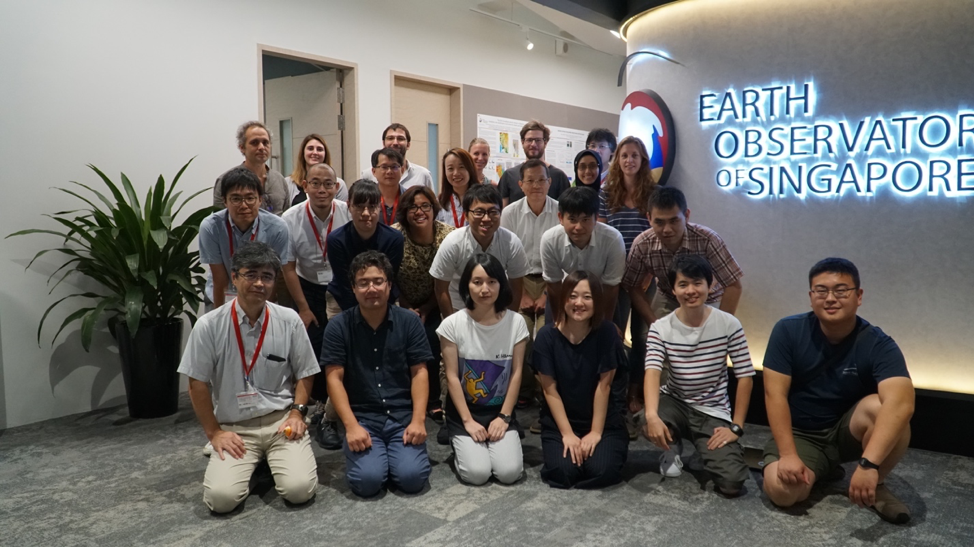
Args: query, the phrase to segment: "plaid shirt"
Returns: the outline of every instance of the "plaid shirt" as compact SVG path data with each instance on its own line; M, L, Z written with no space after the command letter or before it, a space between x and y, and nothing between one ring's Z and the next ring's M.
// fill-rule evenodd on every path
M734 283L742 277L743 273L723 241L716 232L702 225L687 223L685 234L679 249L674 253L664 247L653 229L646 230L635 239L627 259L626 271L621 285L628 290L637 287L644 287L649 275L657 278L657 290L673 302L677 302L667 277L668 269L678 254L690 254L703 256L709 261L714 271L714 282L711 287L707 303L715 303L721 299L725 287Z

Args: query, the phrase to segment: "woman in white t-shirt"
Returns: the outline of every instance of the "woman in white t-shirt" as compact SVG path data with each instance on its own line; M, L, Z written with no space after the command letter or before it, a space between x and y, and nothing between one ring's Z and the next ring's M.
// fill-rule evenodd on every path
M467 307L445 318L437 331L440 337L443 362L446 369L449 396L447 400L446 417L460 480L475 485L485 484L493 474L501 483L509 484L519 480L523 471L523 455L513 413L519 389L528 331L521 315L506 309L514 297L504 269L500 262L490 254L478 253L467 263L459 283L459 292Z

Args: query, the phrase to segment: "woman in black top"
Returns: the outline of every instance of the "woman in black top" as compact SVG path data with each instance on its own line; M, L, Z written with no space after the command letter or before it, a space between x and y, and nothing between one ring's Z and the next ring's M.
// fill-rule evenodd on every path
M621 482L621 469L626 461L629 441L624 419L624 396L627 379L622 341L614 324L602 317L602 287L596 276L578 270L563 280L561 305L565 312L560 322L545 325L538 333L534 347L534 367L540 376L546 402L541 414L543 461L541 478L551 486L558 488L599 488Z

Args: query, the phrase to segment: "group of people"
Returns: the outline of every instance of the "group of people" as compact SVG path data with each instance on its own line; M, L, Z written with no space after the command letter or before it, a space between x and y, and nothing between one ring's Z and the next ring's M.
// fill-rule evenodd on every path
M694 447L695 458L721 495L740 495L749 473L741 444L755 373L742 324L734 315L742 294L742 270L716 231L692 222L685 195L677 188L655 185L645 144L634 136L617 140L610 130L594 129L574 163L574 178L544 161L550 130L535 119L523 126L520 136L527 161L504 172L496 187L483 174L490 148L482 138L443 154L437 194L429 170L406 160L411 134L401 123L388 126L366 176L347 186L329 164L328 146L318 134L305 138L289 179L267 167L271 136L260 122L245 122L236 135L245 162L218 177L214 190L216 211L201 224L199 259L211 269L206 296L211 310L197 321L178 371L189 377L191 400L213 450L204 480L204 502L214 512L232 511L248 494L248 476L266 458L281 497L298 505L314 496L317 480L308 423L315 423L314 439L324 448L344 450L348 486L357 496L373 497L389 483L407 494L421 491L428 481L427 416L442 423L437 440L452 447L457 475L465 484L514 483L524 475L518 410L540 399L540 421L529 429L542 435L542 480L556 488L597 488L620 483L630 441L640 432L662 451L659 471L668 478L682 474L685 440ZM909 520L909 510L883 484L908 446L914 391L902 354L891 338L856 314L863 297L857 268L848 260L830 257L815 264L809 274L811 312L782 319L773 330L763 364L766 402L773 438L765 448L763 489L773 503L784 508L807 498L814 483L832 478L841 462L859 461L848 490L852 501L895 523ZM727 359L737 380L732 406Z

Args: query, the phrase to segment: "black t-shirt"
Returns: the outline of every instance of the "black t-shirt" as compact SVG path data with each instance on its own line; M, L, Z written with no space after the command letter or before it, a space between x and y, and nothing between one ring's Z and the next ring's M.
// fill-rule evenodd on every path
M564 405L568 419L576 435L585 435L591 430L594 396L601 374L622 368L625 358L622 342L614 324L609 321L604 321L599 327L594 329L578 345L572 344L553 324L546 324L538 333L534 343L532 367L539 373L553 378ZM624 399L619 395L626 392L617 388L617 381L626 382L626 376L617 374L614 378L609 400L604 431L624 429ZM558 428L547 406L543 405L541 413L542 429L558 432Z
M764 360L764 367L792 377L788 398L793 427L805 430L823 430L834 426L849 409L865 396L877 393L879 382L892 377L910 377L903 355L893 339L861 318L857 318L857 326L847 338L838 344L832 345L823 334L817 318L813 312L782 318L775 326L770 337Z
M525 195L518 184L521 178L521 168L523 164L520 164L505 171L502 175L498 184L498 188L502 198L507 198L510 204L526 196ZM556 200L558 200L562 193L570 187L569 181L565 172L553 166L547 168L550 181L548 196Z

